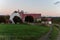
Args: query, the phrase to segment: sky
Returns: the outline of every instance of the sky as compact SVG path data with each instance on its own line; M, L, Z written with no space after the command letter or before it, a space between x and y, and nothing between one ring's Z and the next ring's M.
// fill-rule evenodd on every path
M1 13L5 15L10 15L8 14L14 13L12 12L19 9L20 10L24 10L24 12L33 13L41 13L42 16L60 16L60 4L59 0L0 0L0 15ZM56 2L57 4L55 4ZM59 3L57 3L57 2L58 2Z

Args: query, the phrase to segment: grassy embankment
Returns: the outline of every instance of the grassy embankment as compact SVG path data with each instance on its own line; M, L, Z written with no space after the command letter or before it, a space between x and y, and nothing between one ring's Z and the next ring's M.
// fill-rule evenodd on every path
M50 40L56 40L58 33L57 27L53 27L52 32L50 36Z

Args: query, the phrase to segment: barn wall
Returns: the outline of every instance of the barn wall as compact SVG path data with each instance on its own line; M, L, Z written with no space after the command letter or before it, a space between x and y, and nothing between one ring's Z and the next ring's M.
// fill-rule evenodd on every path
M22 16L23 23L25 21L25 17L27 16L31 16L35 19L33 20L40 19L41 19L41 14L36 14L38 13L33 14L31 13L29 14L20 14L21 18Z

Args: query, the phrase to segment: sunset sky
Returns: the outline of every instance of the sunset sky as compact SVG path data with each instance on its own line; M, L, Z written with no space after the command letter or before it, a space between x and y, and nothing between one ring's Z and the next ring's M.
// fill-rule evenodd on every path
M22 10L24 10L26 12L37 13L41 13L43 17L44 16L60 16L60 3L59 3L55 5L54 3L60 0L0 0L0 13L6 14L10 14L15 10L19 10L17 9Z

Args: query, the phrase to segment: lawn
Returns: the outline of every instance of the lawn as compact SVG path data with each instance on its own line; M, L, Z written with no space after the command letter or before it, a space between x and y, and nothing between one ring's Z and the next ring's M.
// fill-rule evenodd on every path
M0 35L12 36L12 37L14 36L15 38L14 39L16 38L16 40L20 39L19 40L37 40L37 39L48 32L51 29L49 27L46 27L46 26L40 26L40 25L28 25L28 24L0 24ZM17 37L17 38L16 37Z

